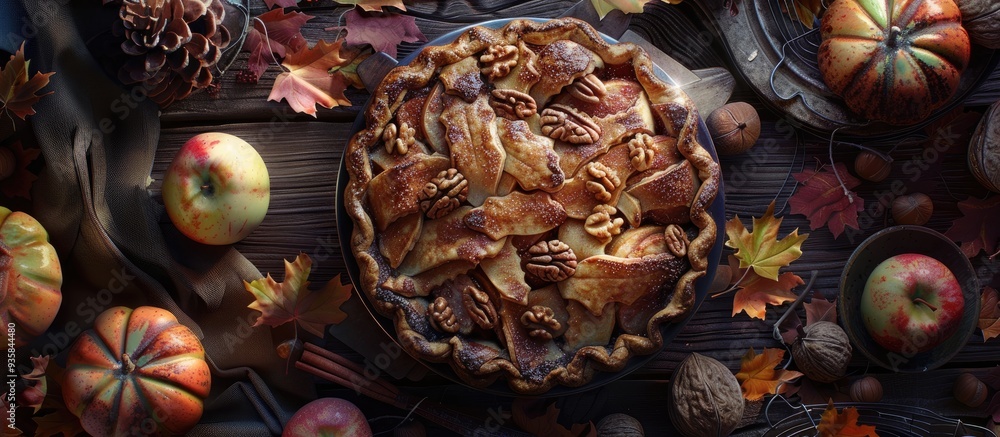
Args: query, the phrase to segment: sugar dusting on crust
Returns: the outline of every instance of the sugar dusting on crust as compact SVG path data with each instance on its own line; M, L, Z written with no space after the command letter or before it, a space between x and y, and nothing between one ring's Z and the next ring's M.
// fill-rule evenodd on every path
M608 45L588 26L571 18L540 23L516 20L500 30L477 28L461 36L452 45L425 49L410 66L394 70L375 94L374 103L366 114L370 128L358 133L351 141L348 152L372 145L384 125L390 121L409 90L426 89L436 78L441 66L453 64L484 52L489 47L499 44L518 44L539 54L537 67L542 77L536 88L549 79L566 82L554 85L560 89L594 70L605 80L620 78L638 82L649 95L656 121L654 128L677 139L677 151L692 164L695 173L702 180L686 212L695 234L686 260L669 265L668 279L677 286L662 287L649 302L637 301L631 311L622 309L616 317L637 319L650 318L646 333L636 329L617 330L607 345L584 347L566 354L560 351L567 345L561 336L540 347L528 347L522 335L504 335L497 344L497 334L473 331L468 334L448 335L436 331L427 323L426 310L431 298L406 298L376 287L369 289L380 311L395 318L400 343L429 360L450 362L464 380L474 385L490 384L497 376L506 375L508 384L516 391L524 394L541 393L557 384L578 386L590 380L595 370L618 371L633 354L649 354L663 345L659 326L686 315L691 309L694 280L704 274L706 253L715 239L714 222L705 210L718 188L719 168L696 140L695 111L683 94L655 78L647 57L631 44ZM361 266L363 284L379 283L393 274L380 255L370 250L375 240L370 214L364 211L364 189L356 185L348 191L348 211L356 225L351 244ZM649 120L623 116L617 121L626 124L614 141L627 142L634 131L644 131ZM552 186L562 185L566 176L557 160L547 156L542 166L548 168ZM352 165L348 167L353 185L371 179L371 167ZM491 216L468 214L464 224L486 226ZM478 261L481 251L459 245L458 251L472 250L460 256ZM517 209L526 204L512 203L508 215L529 212ZM529 349L534 351L528 361L515 357L519 348L523 359ZM596 113L615 112L615 107L593 108ZM456 75L456 85L476 78ZM529 127L537 134L538 123L526 118ZM615 144L606 144L599 149L602 153ZM552 221L543 215L538 217L542 223ZM501 340L505 337L512 341L505 345Z

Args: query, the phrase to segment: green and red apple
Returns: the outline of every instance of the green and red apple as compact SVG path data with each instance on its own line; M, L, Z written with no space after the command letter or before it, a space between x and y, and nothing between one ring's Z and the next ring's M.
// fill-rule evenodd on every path
M299 409L287 422L281 437L338 437L342 436L363 437L371 437L373 434L365 416L357 406L348 400L330 397L332 398L321 398L308 403Z
M889 351L906 354L914 354L929 351L949 338L958 330L964 310L964 299L961 285L948 267L932 257L920 254L907 253L890 257L878 265L868 278L861 300L861 313L864 324L874 341Z
M204 244L219 245L232 244L248 236L263 220L269 206L270 194L270 183L267 168L259 153L247 142L233 135L215 132L209 132L194 136L183 145L174 158L164 177L162 189L163 202L169 217L178 230L191 239Z

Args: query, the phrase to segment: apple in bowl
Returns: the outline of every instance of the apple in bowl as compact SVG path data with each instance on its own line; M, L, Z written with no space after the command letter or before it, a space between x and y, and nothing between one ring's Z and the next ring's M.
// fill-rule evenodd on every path
M964 309L964 299L961 285L948 267L933 257L915 253L905 253L890 257L874 268L865 285L860 304L862 320L873 340L887 350L908 355L929 351L948 339L957 332L962 320Z
M162 197L168 216L179 231L189 238L200 243L214 245L227 245L241 240L250 234L263 220L269 206L270 194L270 180L264 161L256 150L245 141L233 135L216 132L209 132L194 136L182 145L166 172L162 186Z
M345 399L328 397L312 401L301 407L287 422L281 437L331 437L338 436L371 437L373 433L363 412L353 403Z

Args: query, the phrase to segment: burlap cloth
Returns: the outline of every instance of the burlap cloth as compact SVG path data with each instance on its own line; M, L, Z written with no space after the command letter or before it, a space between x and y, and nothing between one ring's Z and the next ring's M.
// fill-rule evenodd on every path
M0 49L12 52L24 39L32 71L56 72L45 91L54 91L34 106L38 113L29 119L45 164L32 190L32 213L49 232L65 271L64 300L58 318L48 333L25 349L43 353L56 353L63 360L71 339L82 329L89 328L96 314L115 305L151 305L168 309L202 338L213 372L212 389L201 424L190 435L233 436L275 435L297 406L316 395L311 380L294 371L286 373L286 361L277 356L271 328L249 326L257 313L246 308L251 299L241 283L263 275L235 249L202 247L180 236L146 189L160 132L157 105L143 100L123 114L129 92L102 69L99 60L86 45L97 35L107 31L106 22L95 18L94 11L100 8L101 0L0 0ZM101 120L111 120L111 128L101 129Z

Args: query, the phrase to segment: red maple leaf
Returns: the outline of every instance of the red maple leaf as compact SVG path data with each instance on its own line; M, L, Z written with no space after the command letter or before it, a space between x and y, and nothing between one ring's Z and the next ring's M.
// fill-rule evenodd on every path
M779 326L779 330L783 341L787 344L791 344L799 337L798 326L807 326L820 321L826 321L837 323L836 303L826 300L820 291L815 291L810 302L802 304L806 313L806 322L803 324L797 313L793 312L786 317Z
M289 54L282 65L288 69L276 78L268 99L276 101L286 100L296 112L309 114L315 117L317 104L327 108L342 105L352 105L344 94L347 84L342 73L338 72L330 73L331 69L345 65L349 60L339 56L343 39L330 44L320 39L314 47Z
M405 15L390 13L366 13L360 12L356 8L345 13L345 20L347 32L346 45L360 45L369 44L377 51L384 52L393 58L397 57L397 46L402 42L411 42L426 41L425 37L417 27L413 17Z
M29 165L40 155L40 150L33 148L24 149L20 141L15 141L8 146L13 160L12 164L13 168L10 176L0 182L0 193L8 197L20 197L31 200L31 188L37 176L28 169Z
M271 10L277 6L283 8L290 7L294 7L298 4L298 0L264 0L265 5Z
M960 243L963 253L970 258L975 257L982 250L995 256L1000 238L1000 226L996 226L1000 221L1000 196L995 196L986 200L982 200L971 197L958 203L959 210L963 213L963 217L955 220L945 234L949 238Z
M254 74L258 80L269 65L277 60L281 60L289 53L303 49L308 44L301 32L301 27L308 21L315 17L296 11L285 13L282 8L272 10L257 17L253 21L253 27L248 31L242 50L250 53L247 62L247 69Z
M835 163L835 169L843 182L842 186L831 168L826 166L816 170L811 169L792 175L799 183L799 187L789 200L792 214L801 214L809 218L811 230L815 230L825 225L829 228L835 239L842 234L847 226L858 230L858 213L864 209L864 200L854 192L849 190L859 185L861 181L849 174L844 163Z
M24 58L24 42L15 53L10 56L9 60L0 70L0 113L8 112L13 114L22 120L27 116L35 114L33 106L42 96L53 93L36 94L49 83L49 78L54 72L46 73L36 72L33 76L29 75L30 67L30 62Z

